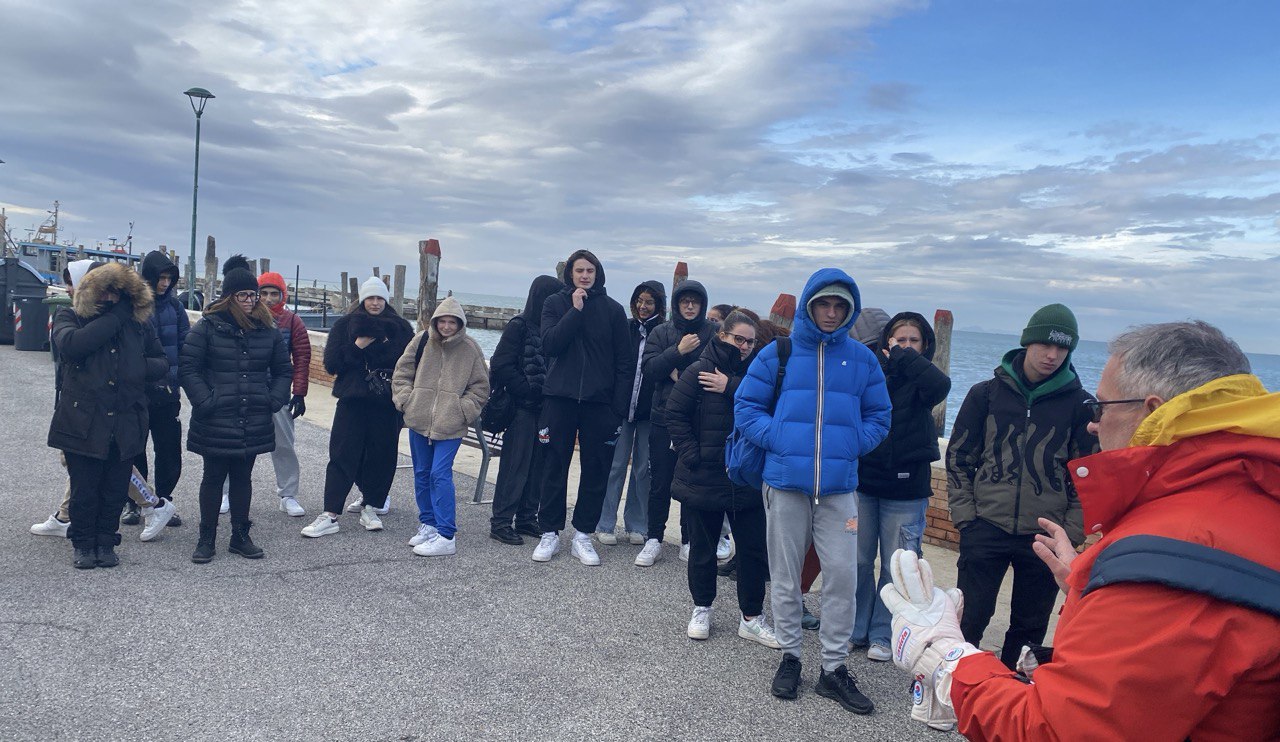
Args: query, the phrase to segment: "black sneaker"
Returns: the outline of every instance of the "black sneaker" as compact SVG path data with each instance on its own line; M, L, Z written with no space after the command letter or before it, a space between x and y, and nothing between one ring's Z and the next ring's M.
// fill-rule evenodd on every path
M537 524L519 524L513 530L518 534L535 538L541 538L542 533Z
M181 518L175 510L169 521L167 522L166 527L171 527L171 528L183 526L183 522Z
M848 671L846 666L842 665L830 674L823 670L815 688L818 695L835 700L848 711L863 715L873 713L874 705L870 699L860 692L853 678Z
M104 568L111 568L117 566L119 563L118 555L114 552L114 547L110 545L99 545L96 550L96 566Z
M74 548L73 565L76 569L93 569L97 567L96 548L78 548Z
M140 509L136 503L129 501L125 505L120 522L124 525L137 525L140 521Z
M820 619L812 613L802 601L802 618L801 623L802 629L807 630L814 631L819 629L821 624Z
M798 656L788 654L784 654L781 662L772 682L771 692L773 696L782 699L793 700L798 697L801 669L801 662Z
M499 527L491 529L490 538L505 544L517 546L524 544L524 539L510 526L499 526Z
M717 574L721 577L731 577L736 573L738 564L737 556L736 554L717 567Z

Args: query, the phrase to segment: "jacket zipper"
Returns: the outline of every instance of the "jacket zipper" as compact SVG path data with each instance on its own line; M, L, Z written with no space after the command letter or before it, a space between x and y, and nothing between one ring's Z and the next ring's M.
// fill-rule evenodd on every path
M817 414L815 428L815 453L814 476L814 503L815 507L819 504L821 473L822 449L822 434L825 390L824 371L825 362L824 361L826 340L819 343L817 360L818 364L817 403Z
M1026 466L1025 446L1027 438L1027 432L1031 417L1031 403L1028 402L1024 426L1021 432L1017 452L1021 459L1020 464L1017 485L1015 491L1015 505L1013 521L1013 535L1019 535L1020 500L1021 496L1021 487Z

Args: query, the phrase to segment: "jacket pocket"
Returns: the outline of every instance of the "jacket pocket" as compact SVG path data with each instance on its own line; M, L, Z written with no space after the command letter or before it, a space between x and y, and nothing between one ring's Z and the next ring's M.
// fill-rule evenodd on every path
M77 399L64 395L60 399L53 418L52 427L59 435L79 439L87 438L96 410L96 402L91 399Z

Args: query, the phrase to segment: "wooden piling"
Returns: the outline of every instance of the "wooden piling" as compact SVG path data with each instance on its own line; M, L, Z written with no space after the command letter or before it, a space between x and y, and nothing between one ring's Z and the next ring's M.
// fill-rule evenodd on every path
M347 290L349 279L348 272L344 271L340 273L340 283L339 292L341 299L341 304L345 306L350 303L350 298L348 297Z
M393 300L393 306L398 313L403 315L404 305L404 296L407 266L402 264L394 265Z
M436 239L419 240L420 286L419 284L417 326L420 331L426 330L437 305L436 298L438 294L439 270L441 255L440 242Z
M939 309L935 313L933 325L935 337L935 347L933 362L942 372L950 376L950 361L953 325L953 316L951 310ZM946 417L946 400L944 399L933 410L934 421L939 437L946 437L948 433L945 429Z
M566 266L566 261L561 261L557 263L555 271L554 276L557 280L563 280L565 272Z
M381 277L381 268L376 266L372 268L374 278L375 277Z
M264 273L270 272L270 258L259 258L259 264L261 271L260 275Z
M258 259L252 259L247 261L249 265L251 273L255 276L260 275L258 269Z
M216 297L216 282L220 266L217 260L215 238L211 234L207 238L204 271L204 291L206 306L214 301ZM195 277L191 277L191 285L195 284Z
M796 311L797 301L795 296L790 294L781 293L775 301L771 309L768 320L778 326L791 330L793 324Z
M359 298L359 279L355 277L348 278L348 284L347 288L349 295L347 302L347 308L349 308L357 302Z
M685 281L689 279L689 270L686 262L680 260L676 265L673 277L672 290L670 296L674 297L676 289ZM672 307L672 314L675 314L675 307Z

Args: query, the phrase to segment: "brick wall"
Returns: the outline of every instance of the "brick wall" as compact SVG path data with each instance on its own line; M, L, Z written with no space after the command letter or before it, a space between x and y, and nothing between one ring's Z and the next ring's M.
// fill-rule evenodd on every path
M311 359L309 369L310 383L333 387L334 377L325 371L323 362L324 350L328 337L327 333L309 331L308 334L312 349Z
M931 481L933 492L930 498L926 514L926 525L924 539L926 543L958 551L959 535L951 521L947 497L946 476L945 468L938 462L932 466Z

